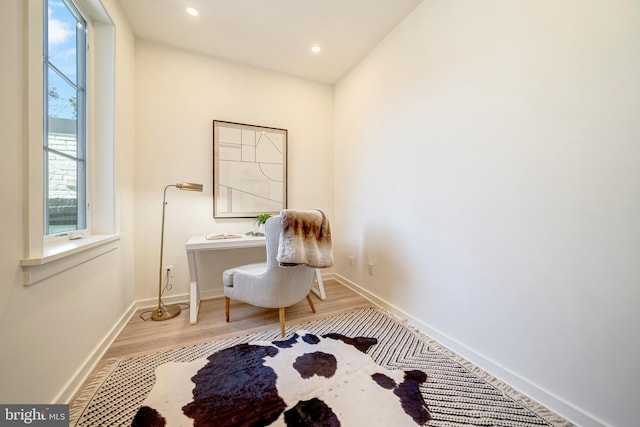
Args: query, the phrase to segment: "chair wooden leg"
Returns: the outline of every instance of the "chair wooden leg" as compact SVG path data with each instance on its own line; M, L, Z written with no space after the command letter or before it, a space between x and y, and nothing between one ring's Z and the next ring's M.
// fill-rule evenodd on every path
M316 313L316 311L313 303L311 298L311 294L310 292L307 296L307 300L313 313Z
M226 322L229 322L230 314L230 299L229 297L225 297L225 308Z
M285 335L285 309L284 307L280 307L279 310L279 316L281 331L281 336L284 337Z

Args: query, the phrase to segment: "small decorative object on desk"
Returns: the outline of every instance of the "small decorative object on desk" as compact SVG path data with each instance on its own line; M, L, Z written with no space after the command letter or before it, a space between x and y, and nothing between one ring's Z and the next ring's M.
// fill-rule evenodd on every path
M211 233L206 236L206 239L209 240L231 239L238 238L242 238L242 236L237 234L224 234L226 233L221 234Z
M266 221L271 217L271 213L264 213L256 216L255 220L254 218L254 222L258 227L258 232L253 234L254 235L259 236L263 236L264 234L264 229Z

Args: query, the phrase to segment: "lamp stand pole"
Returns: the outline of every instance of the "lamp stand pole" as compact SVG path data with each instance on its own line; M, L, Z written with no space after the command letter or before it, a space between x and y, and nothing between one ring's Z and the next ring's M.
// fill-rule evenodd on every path
M162 276L164 236L166 203L166 192L169 187L177 187L177 185L167 185L164 190L163 201L162 225L161 234L160 257L158 288L158 302L157 307L152 314L151 318L155 321L161 321L173 318L179 315L181 311L181 307L177 304L169 305L164 305L162 302Z

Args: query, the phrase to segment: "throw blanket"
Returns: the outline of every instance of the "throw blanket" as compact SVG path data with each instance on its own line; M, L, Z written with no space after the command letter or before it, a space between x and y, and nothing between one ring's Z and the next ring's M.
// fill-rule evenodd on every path
M329 220L322 210L294 210L286 209L281 211L282 229L280 236L277 260L282 266L288 266L304 264L314 268L324 268L333 266L333 258Z

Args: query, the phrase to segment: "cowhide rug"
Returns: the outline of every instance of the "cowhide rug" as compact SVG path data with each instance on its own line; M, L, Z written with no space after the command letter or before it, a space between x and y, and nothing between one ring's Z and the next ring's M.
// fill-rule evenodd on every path
M197 359L191 362L169 362L159 366L155 371L156 379L154 386L133 420L132 426L268 426L387 426L424 425L431 417L418 386L426 381L426 374L418 370L389 370L375 364L366 352L378 340L364 337L351 338L335 333L319 336L300 330L291 339L280 341L256 341L231 347L214 353L205 359Z

